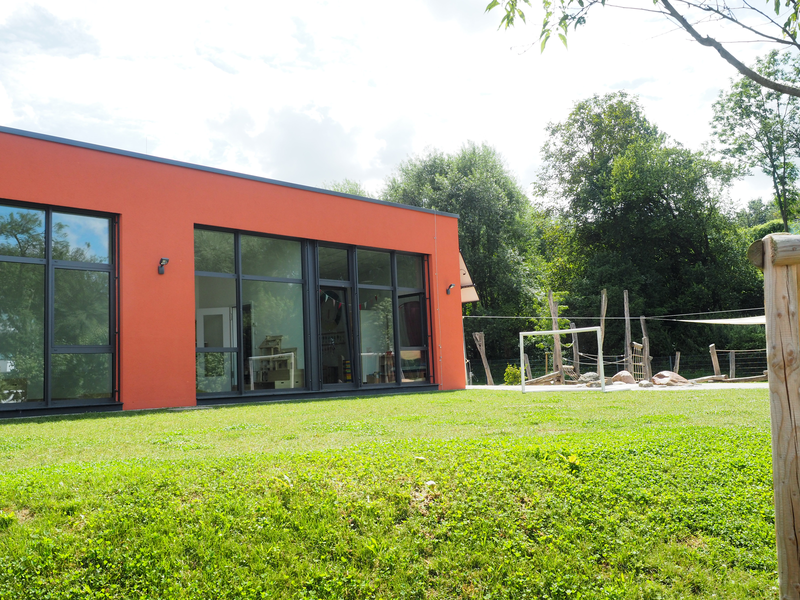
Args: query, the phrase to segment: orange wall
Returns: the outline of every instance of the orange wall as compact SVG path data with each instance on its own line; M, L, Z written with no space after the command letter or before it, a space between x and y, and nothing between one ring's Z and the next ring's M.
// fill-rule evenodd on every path
M367 202L120 155L0 132L0 198L120 214L120 283L121 398L125 409L195 405L194 224L207 225L330 242L430 254L433 338L431 354L437 381L441 389L457 389L465 387L460 299L457 218ZM157 263L162 256L171 259L163 277L157 274ZM444 294L449 283L456 283L452 294Z

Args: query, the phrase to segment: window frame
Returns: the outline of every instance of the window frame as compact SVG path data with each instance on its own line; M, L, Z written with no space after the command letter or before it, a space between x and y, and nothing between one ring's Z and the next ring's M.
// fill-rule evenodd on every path
M74 209L60 206L26 202L4 198L0 198L0 206L28 210L42 211L44 215L45 257L41 258L0 255L0 263L10 263L42 265L44 269L43 302L44 319L43 346L43 400L0 403L0 415L5 412L111 405L121 406L119 357L120 353L119 318L119 215L97 211ZM55 344L55 275L56 269L108 273L108 344L83 345L73 344ZM53 213L99 218L109 221L109 254L107 263L96 263L53 259ZM53 386L53 355L83 354L110 355L110 396L98 398L72 398L56 399L52 398Z

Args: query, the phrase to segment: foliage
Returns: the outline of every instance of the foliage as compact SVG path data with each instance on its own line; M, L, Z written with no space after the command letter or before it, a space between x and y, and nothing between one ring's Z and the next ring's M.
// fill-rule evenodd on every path
M505 371L504 376L504 381L505 385L521 385L521 372L519 366L508 364Z
M340 181L329 182L323 183L324 188L337 192L352 195L363 197L372 197L360 182L346 178Z
M720 142L724 154L733 158L746 170L756 165L772 180L775 202L784 224L784 231L789 231L789 220L797 210L800 199L800 192L797 187L798 171L795 164L800 157L800 148L797 144L797 139L800 134L800 100L760 86L750 79L742 77L733 82L730 91L720 93L720 97L714 104L713 133ZM775 50L757 61L755 70L769 78L798 83L797 60L786 54L779 54Z
M458 152L449 156L433 149L424 155L411 158L401 164L394 175L388 179L382 196L385 200L458 214L461 251L480 298L478 306L468 309L468 314L509 315L528 314L530 304L538 289L536 259L529 255L531 236L530 216L531 210L529 202L495 150L488 146L468 143ZM496 338L487 334L486 342L491 354L503 352L501 339L508 339L507 332L519 331L516 323L496 323L491 326L506 332Z
M456 392L309 403L233 407L215 410L33 420L0 424L0 457L22 456L15 469L0 471L0 513L16 515L0 535L0 599L193 598L601 598L773 598L775 562L768 407L764 390L730 390L723 393L693 391L681 392L535 394L520 405L518 393ZM288 432L300 438L294 450L281 452L264 440L273 431L285 438ZM86 461L74 453L79 445L87 447ZM128 456L116 454L120 445L133 451ZM352 436L343 448L341 434Z
M609 315L622 315L623 290L630 290L631 313L652 316L755 307L762 301L758 271L747 262L745 252L749 240L721 210L721 199L734 174L732 169L673 143L646 119L638 102L621 92L579 102L565 122L548 125L549 140L542 149L544 165L537 186L537 193L550 204L560 229L554 251L565 266L558 274L558 284L568 291L567 301L574 316L599 314L599 290L608 289ZM666 355L677 350L695 353L712 342L723 343L710 329L695 328L694 338L673 338L674 327L668 323L653 323L648 332L653 350ZM621 324L607 324L606 339L611 347L623 347Z
M751 228L762 225L775 220L780 220L780 214L773 202L765 202L760 198L749 201L746 207L736 212L735 219L739 226L745 228ZM778 231L783 231L781 222L781 227Z
M800 96L800 88L795 87L796 81L786 82L773 75L753 70L737 59L729 49L732 43L720 43L717 39L720 29L735 35L745 34L752 43L762 44L766 43L795 51L800 50L800 43L797 38L800 3L794 1L767 3L768 8L764 10L747 2L739 3L722 0L687 0L680 3L680 10L673 4L673 0L654 0L650 8L614 5L618 8L627 8L661 15L684 29L701 45L715 49L721 57L745 76L761 86L793 96ZM585 24L589 10L597 5L606 6L605 0L542 0L544 15L539 38L542 52L553 33L566 45L569 29ZM491 0L486 8L486 12L500 7L502 14L499 26L507 28L515 25L517 19L526 20L522 5L533 6L532 0Z

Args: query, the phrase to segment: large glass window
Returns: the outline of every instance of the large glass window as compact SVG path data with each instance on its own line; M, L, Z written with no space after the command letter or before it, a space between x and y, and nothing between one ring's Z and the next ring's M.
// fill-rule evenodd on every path
M383 290L359 287L359 307L361 347L362 382L366 384L391 383L395 381L394 338L394 314L393 295L390 290Z
M115 270L113 254L112 218L105 216L81 214L0 203L0 404L7 409L25 402L28 407L48 406L52 402L81 404L113 400L115 395L114 370L116 340L114 322Z
M426 264L423 256L384 250L347 247L240 232L221 231L201 228L195 230L195 258L196 380L199 399L284 393L294 390L340 390L431 382L427 319Z
M303 293L302 243L298 241L245 234L197 229L195 233L196 293L196 377L198 393L244 393L258 390L297 389L306 387L305 364L305 323Z

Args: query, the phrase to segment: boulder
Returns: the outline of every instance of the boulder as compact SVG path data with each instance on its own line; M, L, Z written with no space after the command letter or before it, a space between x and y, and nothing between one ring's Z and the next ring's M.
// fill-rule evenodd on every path
M654 385L651 381L643 380L639 382L638 386L642 388L652 388Z
M655 385L672 386L688 385L689 381L685 378L674 372L670 371L662 371L653 376L653 382Z
M626 370L622 370L615 374L612 378L613 383L618 383L636 384L635 380L631 373Z
M599 375L595 372L586 372L581 375L579 379L579 383L586 383L594 381L599 381L600 379Z

